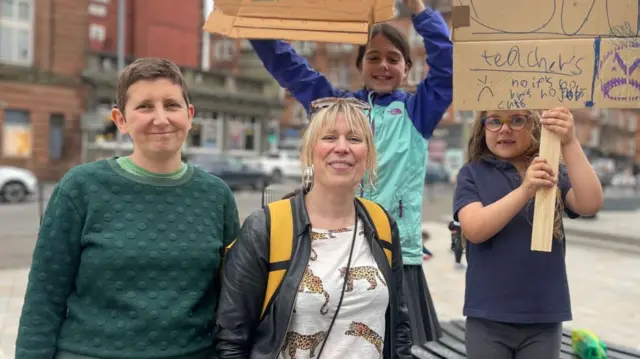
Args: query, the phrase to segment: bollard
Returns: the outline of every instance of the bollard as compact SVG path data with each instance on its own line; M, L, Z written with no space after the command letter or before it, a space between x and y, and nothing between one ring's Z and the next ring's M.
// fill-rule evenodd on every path
M42 223L44 211L44 184L40 181L38 181L38 201L40 224Z

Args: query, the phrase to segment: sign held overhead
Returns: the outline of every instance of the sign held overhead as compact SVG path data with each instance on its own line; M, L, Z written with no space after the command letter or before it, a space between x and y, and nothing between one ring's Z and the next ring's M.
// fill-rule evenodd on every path
M456 110L545 109L560 106L571 108L598 107L603 108L640 108L640 65L639 0L633 0L454 0L452 19L454 29L454 105Z
M375 24L393 19L395 12L395 0L215 0L214 9L208 17L203 28L207 32L220 34L231 38L254 39L278 39L298 41L314 41L338 43L367 44L370 28Z

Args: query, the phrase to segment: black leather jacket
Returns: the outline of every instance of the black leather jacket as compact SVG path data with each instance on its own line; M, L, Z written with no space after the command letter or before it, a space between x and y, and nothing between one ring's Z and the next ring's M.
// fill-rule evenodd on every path
M259 320L267 282L269 259L269 243L268 210L254 212L244 222L238 239L227 254L223 271L222 287L217 315L216 331L217 349L219 358L276 359L283 344L295 302L298 286L309 260L311 240L310 233L311 226L302 195L298 194L293 200L294 231L297 235L294 243L291 265L280 287L266 310L264 318ZM412 343L409 320L403 292L403 275L400 242L396 223L392 219L392 267L389 267L387 259L379 242L375 239L377 235L365 209L360 203L356 201L358 217L363 221L366 236L374 257L388 285L390 302L386 314L386 331L383 351L385 359L410 359Z

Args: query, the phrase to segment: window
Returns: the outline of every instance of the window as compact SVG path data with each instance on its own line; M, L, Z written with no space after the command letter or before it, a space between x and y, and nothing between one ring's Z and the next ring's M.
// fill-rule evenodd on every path
M292 123L296 125L307 124L309 119L308 119L306 111L303 105L296 101L293 106L294 106L292 113Z
M302 56L311 56L314 52L316 48L316 44L315 42L307 41L295 41L294 43L293 41L293 46L296 52Z
M63 156L64 140L64 134L65 118L64 114L51 114L49 121L49 160L61 160Z
M420 46L423 44L423 40L421 36L416 31L412 23L409 26L409 45L412 47L416 46Z
M5 110L4 115L3 136L2 140L3 148L2 154L6 157L16 157L27 158L31 156L32 146L31 124L30 121L29 113L25 111L13 110Z
M0 62L17 65L30 66L33 62L33 31L34 23L33 18L35 0L0 0Z
M229 61L233 59L235 51L235 41L227 38L217 38L214 43L214 53L213 55L215 60L220 61Z
M343 89L347 89L350 84L350 77L349 64L345 63L335 62L332 66L330 74L330 78L332 83L337 87Z
M408 84L412 86L418 85L425 77L425 65L423 59L418 59L414 64L411 69L408 75L407 80Z
M326 48L329 53L334 54L341 54L348 53L352 52L354 48L352 44L347 44L329 43Z
M590 131L589 142L589 146L594 148L599 147L600 143L600 128L597 126L593 126Z
M107 5L95 4L90 3L88 6L88 13L90 16L94 16L102 18L106 17L107 13Z
M106 30L104 26L99 24L92 23L89 27L89 36L90 40L101 42L104 42L106 39Z
M636 116L634 113L630 113L628 116L628 131L632 132L636 132L637 130L638 123L640 120L640 115Z

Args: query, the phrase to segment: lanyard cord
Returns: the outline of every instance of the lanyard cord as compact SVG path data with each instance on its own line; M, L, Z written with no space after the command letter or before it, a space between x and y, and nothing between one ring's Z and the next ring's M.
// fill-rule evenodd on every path
M350 252L344 277L343 287L337 307L332 319L329 327L324 337L324 339L316 358L316 359L320 359L322 353L326 343L329 335L334 324L342 304L343 299L349 274L351 268L351 264L355 243L357 233L358 229L358 219L357 210L356 208L355 223Z

